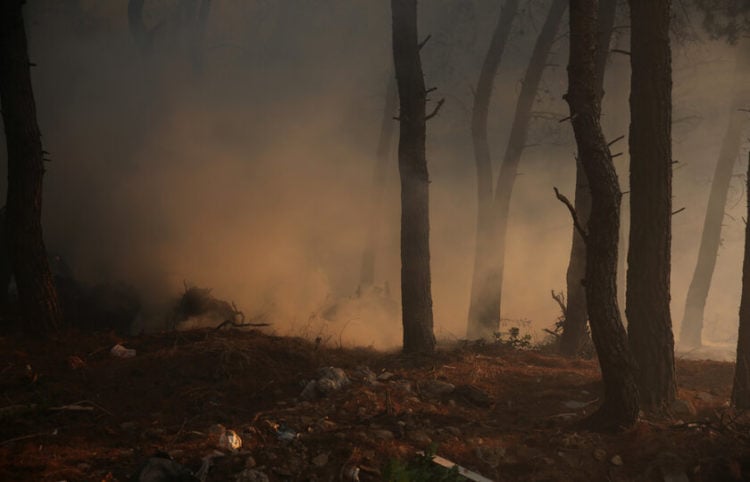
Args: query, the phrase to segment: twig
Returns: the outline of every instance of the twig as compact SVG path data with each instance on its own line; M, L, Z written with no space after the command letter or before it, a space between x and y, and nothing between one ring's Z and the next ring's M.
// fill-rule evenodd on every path
M213 329L217 331L226 326L230 326L238 328L249 327L262 327L271 326L270 323L236 323L230 320L226 320Z
M445 98L441 98L443 99L440 99L435 107L432 112L425 117L425 120L429 120L436 116L441 108L445 101Z
M560 200L568 209L572 217L575 229L576 229L584 240L585 242L587 239L587 234L579 222L577 214L575 209L571 202L562 194L559 191L555 186L554 191L558 200Z
M421 42L419 43L418 47L420 51L427 43L431 38L431 34L428 34L426 38Z
M622 135L611 141L607 144L607 147L609 147L621 140L625 138L625 135Z
M629 56L631 55L631 52L626 50L620 49L611 49L611 52L614 53L618 53Z
M674 215L679 213L685 210L687 208L683 207L677 210L672 212L671 214Z

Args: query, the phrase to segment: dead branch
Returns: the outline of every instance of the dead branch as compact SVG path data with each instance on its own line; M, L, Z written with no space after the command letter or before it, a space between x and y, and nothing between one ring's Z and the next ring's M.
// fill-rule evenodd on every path
M609 147L621 140L625 138L625 135L622 135L611 141L607 144L607 147Z
M266 327L272 325L269 323L237 323L231 320L226 320L213 329L217 331L227 326L231 326L236 328L253 327Z
M670 214L675 215L685 210L687 208L683 207L677 210L672 212L672 213Z
M553 290L551 290L551 295L553 299L559 306L564 317L567 319L567 306L565 302L564 296L563 292L557 293Z
M435 107L432 112L425 117L425 120L429 120L436 116L441 108L445 101L445 98L441 98L443 99L440 99Z
M612 49L611 52L614 53L618 53L629 56L631 55L631 52L626 50L620 49Z
M558 200L560 200L568 209L572 217L575 228L584 240L585 242L587 239L587 234L581 225L580 225L578 217L575 209L571 202L562 194L559 191L555 186L554 191Z
M431 38L431 34L428 34L426 38L421 42L419 43L418 47L420 51L427 43Z

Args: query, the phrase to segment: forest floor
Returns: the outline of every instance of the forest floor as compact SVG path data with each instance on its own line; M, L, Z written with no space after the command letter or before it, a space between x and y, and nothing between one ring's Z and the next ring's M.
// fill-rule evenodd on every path
M678 414L667 420L643 420L624 434L598 434L579 429L575 424L596 406L602 395L596 360L567 360L539 351L496 345L444 347L433 357L412 357L369 350L326 347L301 339L268 336L258 331L198 330L120 338L113 335L79 335L56 343L0 338L0 480L67 481L90 480L101 481L130 480L155 453L168 454L177 463L197 472L205 456L215 455L206 480L264 480L262 472L271 480L382 480L384 467L400 459L402 472L418 451L432 448L440 456L495 481L750 480L750 430L727 408L733 370L730 363L680 360L678 364L679 394ZM322 367L342 368L351 382L339 388L338 370L328 382L315 382ZM243 439L240 450L223 449L219 423ZM137 351L133 358L115 357L110 350L118 343Z

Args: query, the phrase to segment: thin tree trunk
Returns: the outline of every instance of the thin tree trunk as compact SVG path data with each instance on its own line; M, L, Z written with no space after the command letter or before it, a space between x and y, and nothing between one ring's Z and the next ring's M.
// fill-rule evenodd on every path
M359 288L363 290L373 285L374 281L375 262L383 203L383 197L385 189L388 169L391 159L391 148L395 125L394 117L398 106L398 95L395 77L391 74L388 81L379 139L376 154L376 162L372 189L370 209L368 219L368 228L364 251L362 257Z
M578 354L586 333L586 328L588 317L586 306L585 289L583 285L586 266L586 255L585 242L579 233L574 228L569 263L566 276L567 292L567 307L563 329L560 340L560 352L565 356L574 356ZM599 31L595 64L595 71L600 103L604 95L604 79L610 44L616 15L617 0L600 0L598 22ZM591 198L586 177L580 160L576 159L575 209L582 225L586 225L590 214L591 204Z
M5 130L8 158L7 229L8 249L16 280L20 304L25 318L32 330L40 334L52 334L59 329L62 318L43 240L41 221L42 197L42 179L45 171L40 133L36 117L36 110L30 75L30 67L21 0L5 0L0 11L0 99Z
M128 26L132 37L137 47L144 56L150 54L153 44L153 33L147 29L143 19L143 9L145 0L128 0Z
M493 333L487 333L482 320L491 320L499 316L499 311L494 311L493 307L486 305L483 300L491 298L493 294L482 291L487 288L485 269L489 263L493 237L491 232L492 222L493 175L487 128L487 122L494 81L511 30L512 22L518 10L518 0L507 0L501 9L497 24L481 70L474 98L472 122L472 137L477 174L477 225L475 255L470 304L467 327L467 337L473 340Z
M742 279L742 290L739 314L739 324L736 361L733 386L731 400L734 407L741 410L750 409L750 223L746 222L745 231L745 244ZM746 180L746 194L750 192L750 153L748 159L748 168ZM750 220L750 194L747 197L747 220Z
M501 312L501 305L506 237L511 196L517 174L517 170L526 142L533 105L554 40L563 15L567 7L567 0L554 0L535 44L517 102L509 139L495 188L489 219L490 226L483 231L489 233L488 251L481 274L476 276L478 282L473 285L472 306L469 313L477 313L476 319L471 319L469 332L488 339L498 330Z
M729 121L721 147L712 182L696 266L687 294L679 341L680 345L687 348L701 347L705 307L721 241L721 233L727 198L734 167L736 162L746 124L746 115L738 110L747 107L745 97L740 93L743 89L742 75L748 62L745 45L739 47L737 53L737 79L735 83L735 97L730 106Z
M630 0L631 26L631 93L630 97L631 119L629 142L630 158L630 211L631 215L626 297L626 312L630 347L637 364L636 376L642 405L645 409L660 411L668 408L675 399L676 392L674 358L674 344L670 306L672 199L671 99L672 83L671 71L670 24L671 0Z
M586 296L593 341L598 355L604 386L604 403L589 419L591 426L600 429L614 429L632 426L638 417L638 391L633 374L633 364L617 303L616 276L621 194L612 159L600 126L600 94L596 85L595 62L598 0L570 0L570 53L568 70L569 90L566 96L569 106L580 160L589 181L592 203L586 238L587 255L586 264Z
M393 40L394 61L400 105L399 117L400 129L398 153L401 185L401 278L403 334L403 350L407 353L434 351L435 341L433 330L429 242L429 179L426 160L425 144L426 138L426 92L420 58L417 28L417 0L392 0Z

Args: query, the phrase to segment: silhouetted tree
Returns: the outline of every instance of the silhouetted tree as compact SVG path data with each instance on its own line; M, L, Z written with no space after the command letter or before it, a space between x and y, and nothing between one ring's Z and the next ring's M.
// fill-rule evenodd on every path
M672 80L671 75L670 20L671 0L630 0L631 30L631 91L630 98L631 120L629 141L630 159L630 228L626 298L626 310L630 348L638 366L636 374L642 405L649 409L665 409L674 401L676 392L674 361L674 344L670 306L672 190L671 105Z
M499 328L507 230L512 192L517 174L517 169L525 146L534 103L544 69L563 15L567 7L567 0L553 0L547 16L534 46L527 70L524 76L515 110L513 123L494 191L492 211L488 217L489 227L477 231L489 233L488 242L489 249L484 261L476 264L481 267L481 273L474 276L475 281L472 285L472 290L469 325L468 332L476 337L490 338Z
M737 337L737 361L734 367L734 383L732 387L732 406L744 410L750 409L750 223L745 222L745 258L742 264L742 296L740 300L740 322L739 333ZM746 193L750 193L750 155L748 155L748 165L746 181L747 188ZM747 195L747 219L750 220L750 195Z
M746 222L745 231L745 245L742 278L742 289L739 316L739 324L736 361L733 386L731 400L734 407L745 410L750 408L750 223ZM750 158L749 154L748 159L748 170L746 180L746 193L750 193ZM750 220L750 194L747 197L747 220Z
M389 74L384 103L384 108L376 154L376 160L369 215L367 220L368 225L364 251L363 250L359 289L365 289L374 283L375 261L377 246L377 242L382 214L383 196L385 189L389 163L392 158L391 153L391 148L395 125L394 116L397 110L398 96L395 78L392 74Z
M747 107L748 98L745 85L747 77L743 77L748 65L748 42L743 42L737 50L737 61L734 98L730 104L728 125L722 143L712 182L695 270L688 290L680 333L680 345L687 347L699 347L702 343L702 336L704 313L721 241L721 233L725 215L726 204L734 167L737 159L746 125L747 115L739 110Z
M8 156L8 181L6 229L8 252L13 268L22 312L31 330L41 334L51 334L58 330L62 317L43 239L41 221L42 197L42 179L45 171L41 138L36 116L36 108L32 87L26 35L22 11L22 0L5 0L0 8L0 100L5 131Z
M570 53L568 69L569 88L566 98L569 106L579 157L589 182L592 204L587 228L581 227L571 203L558 193L574 214L574 220L586 242L586 297L593 340L600 364L604 386L604 402L588 421L597 429L614 429L632 426L639 416L638 390L633 373L633 363L617 303L616 277L621 194L611 155L600 126L600 96L596 76L597 26L597 0L570 0Z
M426 135L426 120L436 114L442 101L431 115L426 114L426 91L420 57L420 47L417 30L417 0L392 0L393 50L400 108L399 112L400 130L398 151L401 186L401 277L403 340L403 352L431 352L435 349L431 288L429 237L429 177L427 168L425 147Z
M586 254L585 243L579 232L574 228L569 262L566 275L567 295L567 301L564 324L560 340L560 353L566 356L574 356L578 354L583 341L586 335L586 328L588 317L586 306L585 289L583 283L585 277L586 261ZM595 68L597 86L600 93L600 103L604 93L604 77L616 15L617 5L617 0L599 0L597 50ZM585 173L579 159L576 159L576 173L575 208L577 214L582 225L587 223L591 207L591 198Z
M510 32L512 23L518 9L519 0L508 0L503 5L481 70L474 97L472 121L471 127L474 155L477 171L477 225L475 257L469 313L467 337L473 339L491 335L499 317L499 305L494 307L491 300L497 296L492 290L495 286L488 278L492 262L491 253L497 249L493 233L495 213L493 207L493 179L492 164L487 132L487 122L491 97L496 74L501 61Z

